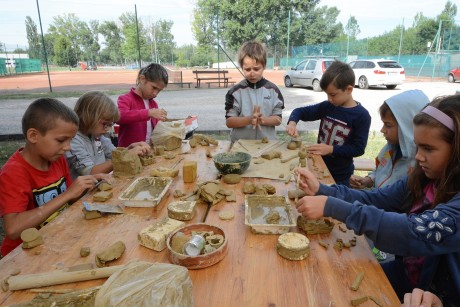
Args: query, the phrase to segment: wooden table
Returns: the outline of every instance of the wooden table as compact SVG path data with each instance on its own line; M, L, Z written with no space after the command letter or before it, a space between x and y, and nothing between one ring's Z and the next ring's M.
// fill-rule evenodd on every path
M286 184L282 181L253 178L246 178L236 185L227 185L237 193L237 202L223 202L211 207L206 217L206 205L199 206L197 214L190 223L204 222L218 226L225 231L228 242L228 254L222 261L213 266L198 270L189 270L192 281L195 306L350 306L350 300L366 295L378 297L386 306L400 306L399 301L380 266L371 252L365 238L357 237L357 246L339 251L331 247L338 237L347 241L355 235L351 231L341 232L336 225L330 235L309 235L311 251L307 259L300 261L289 261L278 255L275 249L278 235L253 234L244 223L244 195L241 188L245 180L276 185L278 195L287 195L287 191L296 187L293 182ZM94 254L121 239L126 245L126 252L110 266L124 264L135 258L147 261L169 263L166 249L159 253L138 245L137 235L140 230L152 224L158 219L167 215L167 204L173 200L172 191L180 189L192 192L196 183L184 184L182 180L182 160L178 166L180 170L179 176L175 178L169 193L156 208L126 208L124 215L114 215L93 220L84 220L82 213L82 200L91 201L91 195L86 196L66 210L51 223L40 230L46 244L30 250L16 249L0 261L0 279L7 277L14 269L21 268L21 274L48 272L84 263L94 263ZM181 159L198 161L198 182L215 179L218 174L211 159L206 157L205 151L208 147L213 153L225 151L229 148L229 142L220 142L218 146L205 147L199 146L186 155L179 155L173 160L156 159L161 166L173 165ZM0 305L7 305L32 299L36 295L27 290L0 292ZM103 284L105 279L54 286L55 289L83 289ZM118 179L114 186L114 197L107 203L118 203L117 197L134 179ZM234 210L235 218L229 221L219 220L218 213L222 210ZM366 274L357 292L349 288L360 271ZM81 258L79 252L82 246L89 246L92 252L88 258ZM319 238L331 244L327 250L318 244ZM320 157L315 157L317 165L326 166ZM141 175L148 175L149 169L156 166L152 165L145 168ZM360 306L376 306L371 300ZM290 228L294 232L301 232L296 228Z

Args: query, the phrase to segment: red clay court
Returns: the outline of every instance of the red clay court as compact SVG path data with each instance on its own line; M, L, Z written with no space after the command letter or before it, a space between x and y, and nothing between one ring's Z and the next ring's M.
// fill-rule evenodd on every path
M56 71L50 72L50 79L53 92L62 92L75 91L82 92L94 90L99 90L103 91L110 90L125 90L135 85L138 70L106 70L102 69L95 71L84 71L77 69L70 71ZM49 85L48 76L46 72L25 74L0 77L0 94L37 93L49 92ZM283 70L266 70L263 75L269 80L278 85L283 85ZM191 70L182 70L182 74L183 82L192 82L191 90L195 88L195 76ZM231 82L239 82L243 77L237 69L226 69ZM171 85L170 88L177 88L177 85ZM202 87L207 89L207 84Z

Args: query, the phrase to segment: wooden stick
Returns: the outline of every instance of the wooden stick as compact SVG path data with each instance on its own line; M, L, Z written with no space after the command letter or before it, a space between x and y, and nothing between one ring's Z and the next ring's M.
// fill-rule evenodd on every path
M7 278L6 283L8 290L19 290L42 287L75 282L106 278L124 267L122 264L118 266L115 266L78 271L68 272L60 271L56 271L43 273L24 275L11 276Z
M298 173L297 175L296 190L296 194L295 201L296 205L298 201L299 191L298 193L299 189L300 177L300 173Z
M53 289L50 288L46 289L30 289L29 291L33 293L53 293L60 294L69 293L75 291L74 289Z

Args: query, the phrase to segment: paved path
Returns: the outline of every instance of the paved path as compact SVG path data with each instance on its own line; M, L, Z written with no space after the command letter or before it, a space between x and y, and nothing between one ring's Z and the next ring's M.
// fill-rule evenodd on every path
M167 90L161 93L157 98L160 107L165 108L170 118L183 118L189 115L198 115L199 131L215 131L228 130L225 123L224 99L227 89L220 88L202 89ZM393 90L389 90L385 88L377 88L365 90L355 88L353 93L354 99L362 103L372 116L371 130L380 131L381 125L378 109L384 100L402 91L412 89L422 89L431 100L434 96L454 94L460 87L460 83L434 82L407 82ZM32 100L4 100L0 99L0 135L21 134L21 119L24 112ZM324 92L314 92L310 89L300 88L286 88L282 85L280 89L285 99L285 108L283 112L283 122L286 124L288 118L293 109L304 105L317 103L327 99ZM318 130L318 122L311 123L299 123L299 130ZM77 98L62 98L61 101L73 108ZM116 102L118 96L110 96ZM279 126L278 130L282 131L285 127Z

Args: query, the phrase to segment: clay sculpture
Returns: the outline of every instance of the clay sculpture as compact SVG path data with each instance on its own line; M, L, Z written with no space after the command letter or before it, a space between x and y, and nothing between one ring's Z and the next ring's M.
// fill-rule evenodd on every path
M22 232L20 236L22 241L23 241L22 246L22 248L27 249L35 247L40 245L43 244L43 239L41 235L37 229L35 228L29 228L22 231Z
M310 243L309 239L305 236L301 234L288 232L279 236L278 241L276 247L278 254L285 258L289 260L302 260L309 256L310 250Z
M113 244L103 251L97 254L96 253L95 259L96 265L99 267L103 267L107 264L106 263L117 259L121 257L121 256L124 252L126 248L125 244L120 241L118 241Z
M119 147L112 152L113 172L114 176L123 177L132 177L140 173L142 169L142 165L139 158L135 153L131 153L128 149Z
M308 220L302 216L299 216L297 220L297 224L299 228L303 230L308 234L323 234L330 233L334 227L334 223L327 219L312 220Z
M140 155L140 159L142 166L147 166L152 164L155 163L155 159L154 155L150 154L145 155L141 156Z
M166 240L169 235L178 229L184 226L185 223L171 218L165 217L152 225L140 231L138 235L138 243L141 245L156 251L161 251L166 248Z

